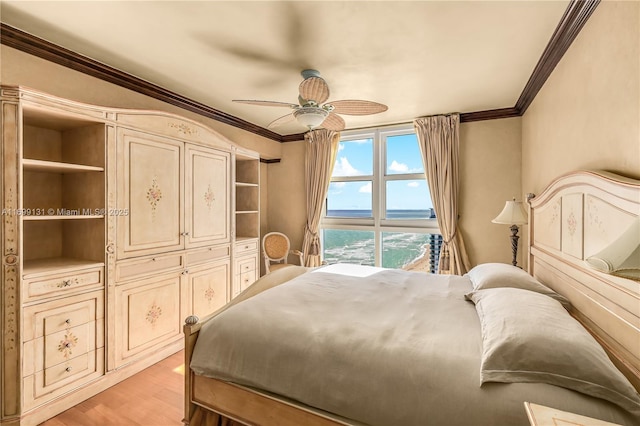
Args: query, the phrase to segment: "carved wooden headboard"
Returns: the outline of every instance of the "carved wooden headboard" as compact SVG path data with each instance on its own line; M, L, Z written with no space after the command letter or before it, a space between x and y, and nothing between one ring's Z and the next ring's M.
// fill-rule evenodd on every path
M573 305L572 314L587 327L607 351L614 362L629 379L636 388L640 390L640 282L603 273L589 267L584 261L619 238L640 215L640 181L604 172L576 172L561 177L551 183L543 193L530 200L529 249L529 272L544 283L569 299Z

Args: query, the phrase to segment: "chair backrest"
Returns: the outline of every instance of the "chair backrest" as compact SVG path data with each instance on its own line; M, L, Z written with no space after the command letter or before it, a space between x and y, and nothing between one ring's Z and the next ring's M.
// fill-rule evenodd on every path
M290 242L287 236L278 232L271 232L264 235L262 242L262 247L264 255L268 260L277 262L283 260L287 264L287 259L290 249Z

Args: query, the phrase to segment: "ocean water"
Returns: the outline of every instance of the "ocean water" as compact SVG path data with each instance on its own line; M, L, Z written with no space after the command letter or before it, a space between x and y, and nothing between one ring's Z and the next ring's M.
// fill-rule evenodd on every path
M353 263L373 266L375 262L374 253L375 249L374 232L361 230L335 230L325 229L323 233L324 260L329 263ZM420 233L382 232L382 266L390 268L402 268L425 255L428 249L430 235ZM435 213L433 209L425 210L386 210L386 219L422 219L435 218ZM372 210L327 210L327 217L350 218L372 218Z
M433 209L421 210L390 210L392 209L386 211L386 219L421 219L436 218L435 213ZM372 210L327 210L327 217L348 218L368 218L372 217Z
M324 229L323 233L324 243L324 260L329 263L353 263L374 266L375 260L374 256L375 244L373 231L349 230L340 230ZM414 233L382 232L382 266L390 268L402 268L425 255L428 248L430 234Z

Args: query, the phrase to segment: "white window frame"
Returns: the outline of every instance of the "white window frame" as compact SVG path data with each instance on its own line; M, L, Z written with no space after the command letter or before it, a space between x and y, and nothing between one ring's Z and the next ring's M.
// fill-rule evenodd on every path
M386 185L388 181L401 180L419 180L426 179L425 173L394 174L386 175L386 137L415 133L412 123L404 125L343 131L339 141L373 139L373 175L343 176L332 178L330 182L344 182L365 181L372 180L372 218L354 218L326 217L326 199L323 210L320 229L353 230L374 231L375 251L374 256L375 266L382 266L382 232L393 232L435 234L441 233L436 219L386 219ZM325 241L321 241L322 247Z

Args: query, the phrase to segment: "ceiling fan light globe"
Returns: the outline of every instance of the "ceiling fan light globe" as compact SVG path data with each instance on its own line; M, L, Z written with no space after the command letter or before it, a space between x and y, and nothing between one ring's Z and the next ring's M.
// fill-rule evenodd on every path
M320 126L326 118L330 112L318 107L306 107L297 110L293 113L297 121L301 124L310 129Z

